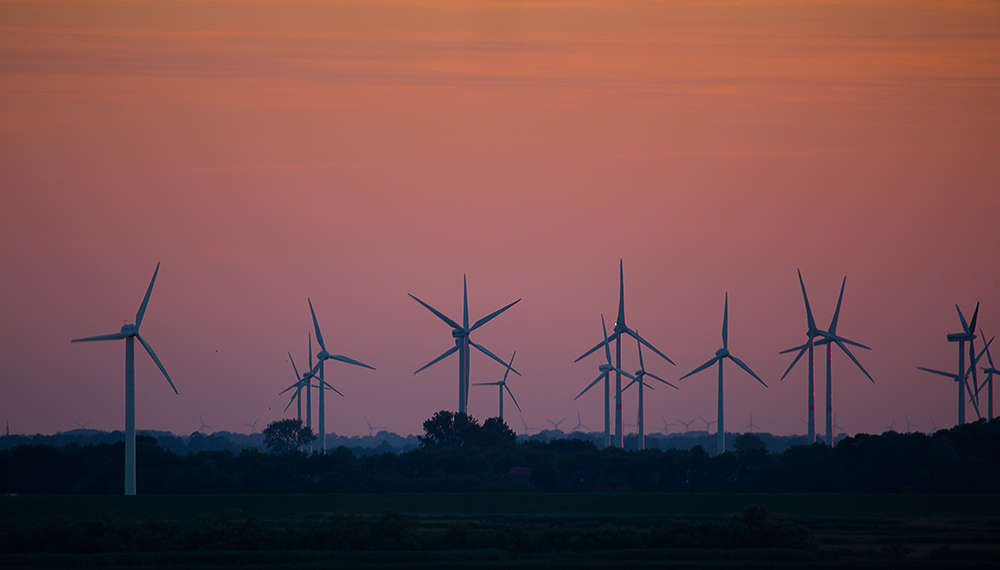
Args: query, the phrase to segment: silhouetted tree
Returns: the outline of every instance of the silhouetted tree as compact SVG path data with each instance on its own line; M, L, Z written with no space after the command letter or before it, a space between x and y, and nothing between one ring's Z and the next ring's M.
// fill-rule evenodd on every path
M419 438L423 447L459 447L476 442L480 427L476 419L464 413L453 413L445 409L436 413L423 424L425 435Z
M270 422L263 432L265 444L271 452L282 453L299 448L317 439L310 428L302 426L302 421L297 419L286 419Z

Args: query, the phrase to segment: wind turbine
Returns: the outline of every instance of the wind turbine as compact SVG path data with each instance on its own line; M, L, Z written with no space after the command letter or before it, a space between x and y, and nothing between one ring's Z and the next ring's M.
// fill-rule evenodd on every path
M334 360L374 370L375 368L361 362L342 355L332 355L327 351L313 307L311 303L311 299L306 299L308 300L316 334L321 350L317 355L317 363L310 373L315 375L318 370L319 392L319 413L318 424L319 432L318 436L321 442L323 452L326 453L325 423L324 388L328 388L343 396L342 394L326 382L324 372L326 360Z
M599 366L601 374L579 394L574 399L574 401L580 397L598 382L602 379L604 380L605 394L605 403L604 410L605 412L604 447L609 447L611 443L610 436L610 397L609 380L611 371L615 371L619 375L624 375L634 380L635 377L621 370L620 367L612 364L609 345L610 339L607 334L604 318L602 313L602 327L605 340L603 344L605 348L606 359L607 363ZM620 391L620 384L619 382L618 399L618 436L620 439L620 418L621 406Z
M506 383L512 364L516 351L514 351L509 363L505 363L506 369L504 375L503 380L497 382L479 383L473 385L495 385L499 387L499 417L502 421L504 417L503 412L504 390L506 389L519 412L521 412L520 407Z
M807 342L803 345L795 347L779 352L780 355L798 350L799 352L779 381L783 380L807 350L808 352L808 400L807 443L815 443L814 380L814 338L823 336L823 332L817 328L810 307L800 270L797 270L807 315Z
M750 416L750 423L744 428L747 429L750 434L754 433L754 429L761 427L753 423L752 413Z
M861 370L874 385L874 380L849 350L845 344L849 344L870 350L868 347L836 335L836 331L846 280L845 275L836 309L830 327L826 333L821 333L824 338L816 342L815 346L826 345L826 409L825 422L827 443L831 448L833 444L832 407L832 345L836 344Z
M949 342L959 342L959 372L956 374L918 366L918 369L951 378L959 384L958 426L965 423L965 393L967 392L975 407L978 415L978 405L974 391L970 389L966 380L970 373L974 373L975 368L982 356L986 352L993 339L986 343L983 350L977 356L970 354L971 366L966 370L964 362L964 336L967 341L969 336L964 333L948 334ZM959 313L963 326L967 330L971 330L961 313L959 308ZM972 323L974 325L977 317L978 309L978 304L973 318Z
M959 342L959 375L962 375L964 370L964 344L967 340L970 344L970 362L973 361L975 355L974 346L974 340L976 336L974 332L978 315L979 303L977 302L976 308L972 317L971 323L967 323L958 305L956 303L956 309L960 318L961 323L964 329L962 333L947 334L947 338L949 342ZM967 383L964 376L959 383L959 424L965 424L965 411L963 391L968 388ZM976 376L975 365L972 365L972 371L974 383L976 383ZM973 395L973 403L977 406L977 401Z
M679 379L681 380L718 363L718 403L717 436L717 454L721 455L725 450L725 443L723 393L723 362L727 357L766 387L765 383L742 361L730 353L728 349L728 292L725 296L724 315L722 330L723 347L717 351L715 356L704 364Z
M177 390L162 364L147 341L139 335L139 330L151 293L158 272L159 264L158 262L152 279L136 316L136 324L125 324L118 333L75 339L71 342L82 342L125 339L126 343L125 348L125 470L124 495L136 495L135 455L135 418L134 341L138 339L177 395Z
M85 423L82 424L78 422L73 422L81 429L86 429L87 425L93 421L91 420L90 420Z
M719 422L715 421L709 421L699 415L698 418L706 424L706 432L710 432L710 426Z
M383 426L372 426L372 425L367 418L368 417L363 416L364 419L370 431L369 437L372 437L375 430L380 430L386 428Z
M637 424L638 450L645 450L644 439L644 405L643 388L645 387L653 388L643 380L646 375L676 389L676 386L659 377L654 374L647 372L644 367L642 353L642 344L637 341L638 350L640 365L640 369L636 371L634 378L622 391L627 390L632 384L638 384L638 401Z
M995 367L987 344L986 353L990 366L982 369L987 376L987 380L980 388L987 385L988 403L988 420L993 420L993 375L999 373ZM985 337L981 329L981 334L985 339Z
M529 427L524 419L522 414L520 418L524 427L525 432L525 435L529 435L529 431L530 429L534 429L538 430L538 428L534 427Z
M204 436L206 427L207 428L212 430L212 426L206 425L203 420L203 418L200 414L199 419L200 417L200 428L196 431L202 433Z
M546 420L547 421L553 425L553 431L558 431L559 425L564 422L565 422L567 418L563 418L563 419L557 422L547 418L545 418Z
M664 425L664 435L668 435L669 433L669 425L673 425L673 423L666 420L665 417L661 416L661 420L663 421Z
M911 423L909 419L907 414L904 414L904 416L906 424L906 432L904 433L911 433L913 427L917 427L916 425Z
M256 418L258 419L256 420L251 424L244 423L243 425L247 427L251 428L251 434L255 434L256 432L256 424L259 422L260 418Z
M685 427L685 429L684 433L688 433L689 431L689 426L695 422L699 418L695 418L688 422L684 422L684 421L677 419L678 423L679 423Z
M465 275L463 275L463 321L461 325L413 295L408 295L429 310L452 328L452 334L456 345L413 373L415 374L427 368L457 351L459 355L459 413L467 413L470 366L470 345L506 367L507 363L482 346L471 341L470 336L471 332L482 326L520 301L515 301L479 320L470 327L468 306L467 283ZM516 374L521 375L517 370L511 369Z
M290 386L280 392L279 395L294 389L294 393L283 411L287 411L293 401L297 401L297 418L300 423L302 420L302 410L301 393L303 388L307 389L311 388L311 379L315 377L309 370L304 374L300 375L294 362L292 355L288 351L288 355L296 377L297 381ZM310 342L310 358L311 356L311 340ZM307 402L307 416L309 406Z
M578 409L578 424L573 428L573 432L578 432L581 428L585 428L589 430L590 428L582 423L581 414L580 416L580 412Z
M625 322L624 295L623 263L620 259L620 290L618 314L611 337L606 339L577 358L574 362L578 362L612 340L616 342L616 358L614 368L616 372L616 387L615 391L616 397L616 426L615 439L617 447L623 447L622 428L622 420L621 375L621 334L628 334L666 360L673 365L673 361L644 339L635 331L627 327Z

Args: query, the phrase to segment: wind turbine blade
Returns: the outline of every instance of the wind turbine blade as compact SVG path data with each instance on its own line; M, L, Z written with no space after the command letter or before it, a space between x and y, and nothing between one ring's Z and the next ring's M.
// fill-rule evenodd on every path
M992 360L991 353L990 355L989 348L989 343L987 343L986 348L986 353L990 367L991 369L995 369L995 366ZM985 337L981 329L981 336Z
M967 331L970 335L974 334L974 329L975 331L978 315L979 303L978 301L972 317L969 324L969 328Z
M640 363L640 370L645 371L642 350L642 344L637 339L637 345Z
M779 354L784 354L793 352L798 350L802 350L806 348L808 348L809 344L807 341L805 344L790 348L779 352Z
M499 363L503 366L507 368L519 376L522 375L515 369L509 367L507 362L506 362L501 359L484 347L474 342L473 343L470 338L469 343L474 347Z
M291 404L292 403L294 402L297 395L298 394L294 395L293 395L284 409L283 412L287 411Z
M342 393L327 382L324 380L323 382L322 380L322 385L327 389L331 390L344 397Z
M818 331L819 335L823 337L823 340L816 342L818 343L826 344L830 342L839 342L868 350L872 350L867 346L850 340L840 336L823 331Z
M609 365L612 363L610 349L609 341L606 329L606 326L603 315L601 315L602 323L602 328L605 341L604 345L606 356L607 361ZM616 336L621 333L615 332Z
M427 364L415 371L414 374L415 374L427 368L441 360L449 356L460 349L457 343L456 345L439 356Z
M676 389L680 389L679 388L671 383L660 377L652 373L646 372L645 375L653 378Z
M496 382L472 383L474 384L471 385L478 386L491 386L496 385L498 386L503 385L503 382L498 381Z
M685 375L679 378L680 381L707 368L719 361L721 357L717 356L714 357L704 364Z
M830 327L828 331L831 334L835 334L836 329L838 322L844 291L846 283L846 275L842 282L842 286L838 300L835 312Z
M867 371L854 356L848 349L844 343L839 340L835 340L836 343L849 357L874 384L873 379Z
M641 343L669 362L673 365L676 365L672 360L644 339L635 331L631 329L627 329L625 332L635 338Z
M115 340L122 339L128 337L133 333L128 333L118 332L120 333L115 333L82 338L74 339L70 342L87 342L92 341Z
M622 392L624 392L632 385L638 382L636 381L638 380L634 379L622 388Z
M625 325L624 293L623 263L624 261L620 258L620 291L619 308L616 323L616 329L620 326L624 327Z
M160 263L158 262L149 286L136 316L136 328L138 329L141 324L151 293L159 269Z
M953 373L945 372L918 366L917 368L921 370L936 374L950 378L957 381L957 375Z
M445 315L411 294L407 294L412 298L429 310L437 316L447 324L455 329L463 329L462 325L460 325L456 322Z
M168 382L175 392L175 394L179 394L176 388L164 367L150 345L137 333L136 337L144 347L155 363L167 380Z
M728 292L726 292L725 297L724 319L723 324L722 331L723 347L728 349Z
M467 283L467 279L465 274L463 274L463 329L467 331L469 330L469 313L468 306Z
M795 358L786 371L779 380L780 382L784 378L801 358L807 350L809 345L807 344L802 346L800 351ZM789 352L788 350L783 352Z
M766 387L767 387L766 383L745 364L745 363L735 356L731 354L727 355L731 360Z
M478 321L470 328L470 332L477 329L516 304L522 299L519 299L511 303L483 318Z
M296 383L279 392L278 395L284 394L290 390L297 388L301 389L302 382L297 382Z
M293 370L297 379L301 380L302 376L298 374L297 368L291 355L289 350L288 355L289 356L292 366L293 366Z
M971 334L969 326L957 302L955 306L958 313L963 329L966 334Z
M325 343L324 342L313 307L311 303L311 299L307 299L309 304L313 322L314 322L315 334L316 332L318 342L321 348L321 350L326 351Z
M807 321L809 330L811 331L816 329L815 323L804 285L804 282L801 275L801 271L797 269L798 275L807 313Z
M608 373L602 373L590 384L574 398L574 402L576 400L589 390L591 388L608 375Z
M373 370L376 368L345 356L339 355L330 355L329 358L335 360L342 362L359 366Z
M503 383L506 383L507 378L509 373L511 369L512 363L516 354L516 351L514 351L510 360L507 364L507 368L505 371L503 379Z
M504 382L503 387L508 393L520 413L522 411L521 410L513 394L508 387Z
M628 372L619 368L615 367L613 369L622 375L634 380L636 379L636 376L635 376Z

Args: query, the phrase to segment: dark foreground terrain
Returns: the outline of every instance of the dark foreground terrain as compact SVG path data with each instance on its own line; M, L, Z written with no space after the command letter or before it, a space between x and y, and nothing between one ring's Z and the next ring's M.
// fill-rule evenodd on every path
M427 493L421 494L110 496L0 496L0 567L13 569L54 567L229 568L468 568L786 568L809 567L918 568L1000 568L1000 495L842 494L551 494Z

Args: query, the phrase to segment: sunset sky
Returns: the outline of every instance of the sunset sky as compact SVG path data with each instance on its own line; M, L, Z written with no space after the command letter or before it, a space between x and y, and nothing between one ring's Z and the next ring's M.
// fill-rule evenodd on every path
M785 435L806 431L806 368L802 363L779 383L793 356L777 352L805 342L806 319L795 269L801 269L819 327L828 327L844 275L847 282L838 333L873 348L854 352L877 382L873 386L842 353L834 356L834 408L847 433L905 427L906 419L923 432L956 423L956 385L915 368L956 369L957 349L944 335L961 330L954 303L969 315L981 301L979 321L987 336L1000 333L1000 8L996 2L697 2L515 1L494 2L0 1L0 417L14 434L124 428L123 342L69 344L72 338L115 332L136 313L157 262L162 264L142 328L180 391L176 396L145 353L136 356L137 427L190 434L204 422L216 430L243 431L295 413L277 393L295 381L286 351L303 367L311 325L307 297L314 305L329 349L377 367L328 366L327 377L346 397L327 397L327 431L348 435L369 434L363 418L398 433L421 433L421 422L440 409L457 409L457 355L414 376L413 372L453 345L449 327L407 296L409 292L459 320L465 273L473 321L519 298L521 302L471 336L523 372L509 381L530 427L550 427L545 418L602 429L602 396L597 390L571 401L598 374L599 355L572 361L600 340L600 314L613 323L617 307L619 258L624 262L627 322L678 364L644 354L647 370L672 381L703 363L720 347L724 294L729 293L730 349L769 383L766 389L732 365L726 366L726 428L742 432L752 419L757 429ZM663 431L663 420L715 419L716 376L709 370L646 396L647 432ZM469 412L481 419L497 414L495 388L472 388ZM499 381L504 367L473 351L472 382ZM636 392L625 393L625 421L635 423ZM637 369L635 344L625 344L625 369ZM823 381L817 382L817 431L822 431ZM507 404L508 424L523 432L516 410Z

